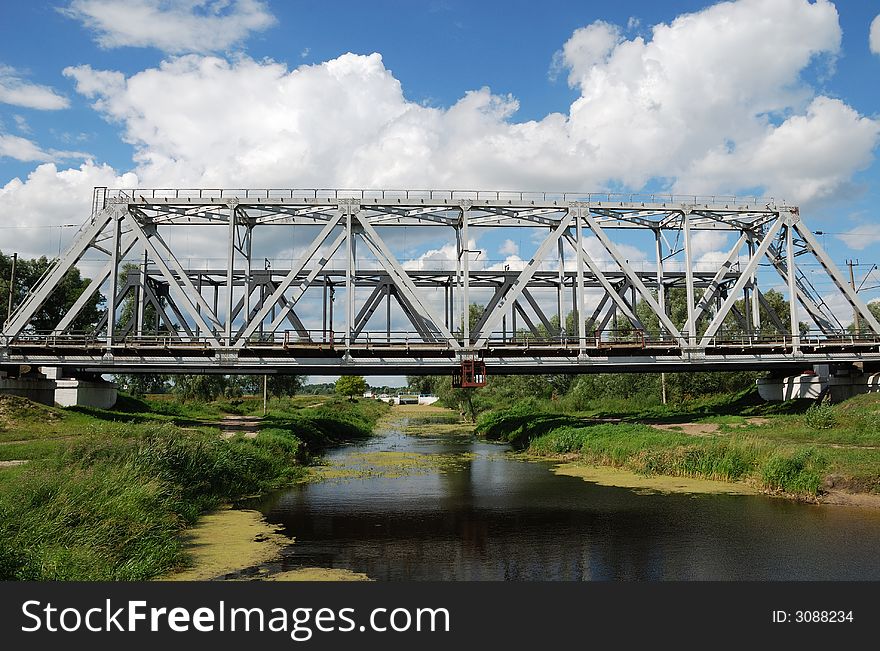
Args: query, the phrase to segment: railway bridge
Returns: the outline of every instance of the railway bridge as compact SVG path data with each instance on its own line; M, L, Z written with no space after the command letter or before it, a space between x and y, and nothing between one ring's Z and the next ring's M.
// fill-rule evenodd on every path
M94 188L93 210L67 249L11 313L0 334L0 369L40 366L61 367L65 373L456 374L479 384L482 374L751 369L805 369L817 364L872 366L880 361L880 325L808 228L796 206L756 198L525 192L377 190L133 189ZM34 320L74 265L93 280L53 327L36 329ZM78 316L100 296L103 314L97 325L78 330ZM505 251L505 259L491 260L493 246ZM707 244L725 249L706 256Z

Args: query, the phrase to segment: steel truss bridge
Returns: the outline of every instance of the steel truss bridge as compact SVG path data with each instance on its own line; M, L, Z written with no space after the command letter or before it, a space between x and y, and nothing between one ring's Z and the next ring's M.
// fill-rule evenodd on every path
M46 365L87 373L139 372L357 374L449 373L476 359L493 373L521 373L806 368L819 363L880 362L880 324L841 274L794 207L765 201L691 197L465 191L227 190L95 189L92 213L69 246L11 314L0 335L0 368ZM88 259L95 268L90 285L50 331L37 331L31 323L71 268ZM520 269L481 263L473 239L494 229L522 234L537 247ZM737 241L713 269L699 268L693 240L701 231L724 231ZM400 234L425 242L441 240L452 253L444 264L426 265L402 258ZM199 268L184 265L183 235L197 237L221 262ZM73 330L77 317L98 291L105 298L103 319L89 333ZM625 255L633 236L652 247L654 260L638 269ZM686 318L673 321L668 300L673 291L686 295ZM784 286L789 308L779 315L767 297L767 289ZM263 253L277 253L280 242L293 243L284 269ZM835 303L816 289L816 268L840 299ZM470 304L480 297L485 309L477 318L469 318ZM856 314L859 331L844 326Z

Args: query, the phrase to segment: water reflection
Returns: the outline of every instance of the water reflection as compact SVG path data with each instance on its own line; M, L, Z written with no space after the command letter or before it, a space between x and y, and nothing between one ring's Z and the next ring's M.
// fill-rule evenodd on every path
M876 561L876 546L880 538L880 513L857 509L798 504L760 496L643 494L629 489L599 486L577 478L554 475L547 464L520 461L507 454L505 447L454 436L423 438L390 431L364 445L346 447L332 453L335 464L365 452L390 451L429 454L469 453L464 461L442 472L437 470L401 477L372 477L302 485L270 496L259 506L271 522L281 524L297 542L285 551L282 569L312 566L342 568L365 573L377 580L529 580L880 579L880 565Z

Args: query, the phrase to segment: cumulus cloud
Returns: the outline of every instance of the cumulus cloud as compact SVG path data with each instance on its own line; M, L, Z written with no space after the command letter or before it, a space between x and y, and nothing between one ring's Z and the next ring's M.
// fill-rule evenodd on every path
M86 161L77 168L59 170L54 163L41 164L23 181L17 178L10 181L0 189L0 208L4 215L4 242L15 242L15 250L26 257L57 253L59 239L71 234L75 229L65 230L61 238L57 229L66 224L82 224L90 213L93 186L122 187L136 187L138 182L135 174L118 175L111 167ZM9 249L9 243L4 248Z
M862 250L870 246L880 242L880 224L863 224L837 235L838 239L842 240L848 247L857 250Z
M614 186L637 190L650 181L669 190L697 193L759 192L802 204L833 196L870 162L880 135L880 122L862 115L842 101L821 95L804 80L809 67L839 54L841 33L836 10L828 0L740 0L716 5L643 31L650 36L628 36L621 28L600 21L576 30L556 58L578 96L566 113L551 113L539 120L517 121L518 100L484 88L472 90L447 107L427 106L408 100L400 82L385 66L380 54L346 54L325 62L291 68L282 62L192 54L169 58L156 67L131 74L81 65L63 71L103 117L116 125L135 153L132 179L147 187L459 187L497 189L595 190ZM45 193L52 178L65 174L54 169L11 184L0 198L0 211L13 201L37 201L40 193L28 191L34 183ZM400 257L428 267L451 255L434 243ZM729 244L694 234L697 255L708 263ZM192 13L205 3L160 4L142 0L134 6ZM633 246L623 254L641 266L653 260ZM609 257L588 237L587 247L600 261ZM79 185L84 205L91 195L91 183ZM529 256L502 245L501 256ZM96 175L81 168L70 172L81 179ZM104 174L121 175L103 166Z
M519 245L511 239L505 239L499 247L498 252L503 255L517 255L519 252Z
M830 2L740 0L713 6L654 27L650 39L623 37L620 28L601 21L577 30L559 52L571 85L581 93L566 115L554 112L540 120L516 121L517 99L482 89L469 92L448 108L427 107L407 100L400 83L385 66L380 55L347 54L323 63L289 69L284 63L187 55L130 76L80 65L64 71L107 119L121 124L126 141L134 145L138 176L148 183L306 186L310 185L594 189L616 184L637 190L652 179L665 179L670 189L691 193L732 193L751 188L801 203L830 196L870 161L880 135L878 121L862 116L844 102L817 94L801 77L815 60L838 55L841 36L836 10Z
M25 80L19 71L12 67L0 63L0 103L41 110L55 110L67 108L69 104L69 100L47 86L32 83Z
M869 44L871 51L875 54L880 55L880 15L877 15L872 22L870 27Z
M274 25L276 20L263 0L72 0L68 6L61 9L62 13L77 20L94 33L95 40L102 48L133 47L153 47L169 53L222 51L239 43L256 31L262 31Z

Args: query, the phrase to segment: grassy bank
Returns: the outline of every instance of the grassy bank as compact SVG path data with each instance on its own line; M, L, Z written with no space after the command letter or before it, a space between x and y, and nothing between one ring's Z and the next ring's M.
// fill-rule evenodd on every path
M624 409L568 414L555 413L545 404L527 403L482 415L476 430L491 439L508 441L518 448L539 456L575 458L587 463L617 467L641 473L749 482L762 490L812 498L831 487L857 492L880 493L880 395L863 395L834 406L811 407L808 403L765 404L757 402L749 392L737 396L692 404L628 412Z
M0 579L62 580L139 580L151 578L187 563L178 534L201 514L219 505L290 483L303 473L303 464L327 445L368 435L386 407L369 402L327 401L276 401L256 438L235 437L222 440L215 420L225 412L225 405L176 405L123 399L113 411L49 408L20 399L0 395L0 459L29 460L25 465L0 468Z

